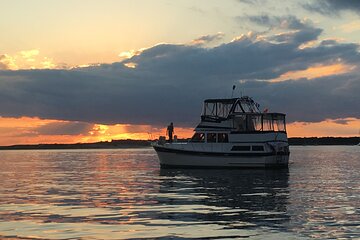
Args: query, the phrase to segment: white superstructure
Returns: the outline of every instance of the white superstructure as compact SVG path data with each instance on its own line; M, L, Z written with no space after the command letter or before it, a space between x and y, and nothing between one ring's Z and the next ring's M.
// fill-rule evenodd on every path
M201 121L195 129L195 133L189 141L184 143L176 142L168 143L161 141L153 145L158 155L161 167L267 167L283 167L288 165L289 151L285 120L285 114L279 113L259 112L259 105L249 97L240 97L242 98L220 99L209 99L204 101L204 109L201 117Z

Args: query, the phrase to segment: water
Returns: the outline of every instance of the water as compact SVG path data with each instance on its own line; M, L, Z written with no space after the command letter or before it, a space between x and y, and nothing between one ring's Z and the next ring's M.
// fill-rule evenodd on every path
M160 170L155 152L151 149L93 150L0 151L0 238L4 239L112 239L167 238L180 239L196 238L205 239L307 239L311 238L330 239L360 239L360 147L351 146L347 147L292 147L289 170Z

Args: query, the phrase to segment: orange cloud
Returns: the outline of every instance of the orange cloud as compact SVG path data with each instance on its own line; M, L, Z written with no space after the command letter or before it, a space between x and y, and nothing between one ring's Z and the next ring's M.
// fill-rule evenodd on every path
M41 56L40 51L37 49L32 49L30 50L26 50L17 52L13 54L6 54L2 55L0 59L0 63L6 66L6 68L11 70L28 69L52 69L57 68L57 65L54 63L52 59L44 56Z
M274 82L278 82L285 81L290 79L294 80L304 78L311 79L328 76L335 75L337 75L349 72L355 69L355 66L343 64L344 63L335 63L337 64L325 65L318 65L311 67L308 68L304 70L294 71L290 71L283 74L279 77L271 81Z
M125 124L107 125L95 124L93 128L89 133L89 135L85 136L81 139L81 143L82 142L110 141L114 139L149 139L153 140L166 135L166 127L162 128L154 127L150 125L137 125ZM193 128L175 128L175 134L180 138L188 138L192 136L193 132Z
M287 125L287 130L289 137L326 137L330 136L339 137L346 137L357 136L359 132L360 128L360 119L352 118L345 118L347 119L342 119L328 120L320 122L315 123L295 122Z
M136 68L137 66L137 64L133 62L128 62L130 63L124 63L124 67L125 66L129 68Z
M58 123L67 123L67 121L54 120L34 118L27 117L15 118L8 118L0 117L0 145L26 144L47 143L71 143L76 142L78 137L73 135L59 135L39 134L39 129L45 126Z
M139 125L121 124L111 125L93 124L78 122L32 118L27 117L17 118L6 118L0 117L0 145L28 144L51 143L76 143L81 142L85 143L103 141L108 141L122 139L157 139L161 136L166 136L166 127L160 128L149 125ZM193 128L175 128L175 134L180 138L187 138L192 136L193 132Z

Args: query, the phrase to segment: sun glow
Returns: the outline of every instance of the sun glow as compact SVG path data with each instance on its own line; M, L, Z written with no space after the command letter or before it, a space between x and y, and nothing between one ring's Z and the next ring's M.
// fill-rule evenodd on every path
M128 59L134 56L135 54L136 56L137 51L133 50L129 50L131 51L127 51L121 52L118 56L122 59L120 60L127 59Z
M112 125L96 124L57 120L43 119L26 117L16 118L10 118L0 117L0 145L28 144L51 143L87 143L103 141L120 140L124 139L145 140L153 140L166 135L166 127L159 127L148 125L116 124ZM192 136L193 132L193 128L187 128L175 127L175 134L180 138L188 138Z
M53 59L41 55L39 49L33 49L29 50L26 50L17 52L13 54L5 54L0 56L0 63L4 65L6 69L10 70L29 69L52 69L57 68L57 66L54 62Z

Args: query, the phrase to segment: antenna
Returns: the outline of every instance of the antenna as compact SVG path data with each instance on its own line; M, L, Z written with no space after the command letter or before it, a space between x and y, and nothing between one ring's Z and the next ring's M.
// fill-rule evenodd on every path
M231 98L233 98L233 94L236 87L234 84L232 88L232 93Z

